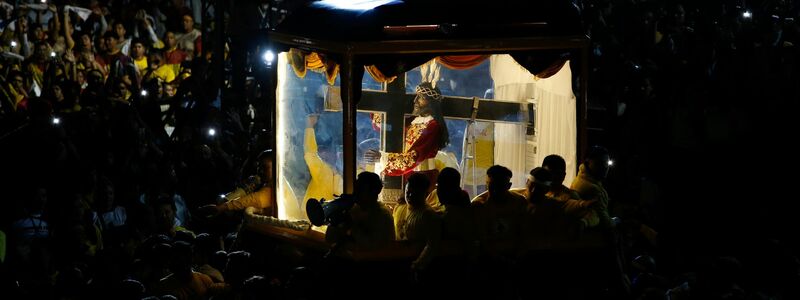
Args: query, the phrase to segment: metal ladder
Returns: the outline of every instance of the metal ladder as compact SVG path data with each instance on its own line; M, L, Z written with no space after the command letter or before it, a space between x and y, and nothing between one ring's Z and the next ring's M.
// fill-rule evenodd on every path
M480 102L478 97L473 97L473 102L470 119L467 123L465 130L464 138L462 146L462 158L460 164L461 184L462 189L466 184L465 180L466 176L465 175L468 170L468 164L472 164L469 169L473 183L471 185L472 192L471 197L477 196L477 188L478 184L474 182L476 177L476 142L474 128L476 116L477 116L478 108Z

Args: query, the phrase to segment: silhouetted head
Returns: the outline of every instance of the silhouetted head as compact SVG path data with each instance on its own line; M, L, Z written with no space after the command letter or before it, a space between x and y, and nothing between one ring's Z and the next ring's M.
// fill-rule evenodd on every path
M545 195L550 189L553 183L553 177L550 171L542 167L538 167L531 170L528 178L526 182L528 195L527 200L532 203L537 203L543 199Z
M427 197L428 189L430 186L430 182L428 178L424 174L420 173L413 173L408 179L405 189L405 197L408 204L414 207L421 207L425 205L425 201Z
M382 190L383 186L382 180L380 178L376 173L370 172L362 172L357 176L356 183L356 197L358 205L363 205L367 204L374 203L378 200L379 195Z
M486 185L489 196L502 194L510 189L511 185L510 181L513 175L512 171L507 168L499 165L495 165L490 167L487 171Z
M546 169L551 172L554 187L563 183L566 173L566 162L561 156L554 154L545 157L542 163L542 167Z
M460 173L455 168L447 167L441 170L437 178L437 193L440 203L444 205L453 204L455 203L450 203L450 200L456 199L459 193L461 193L461 189L460 185L461 177Z

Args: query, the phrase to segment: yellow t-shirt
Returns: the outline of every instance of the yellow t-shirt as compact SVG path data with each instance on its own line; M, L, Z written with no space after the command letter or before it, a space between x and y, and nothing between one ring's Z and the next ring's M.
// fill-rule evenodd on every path
M167 65L163 65L159 67L154 71L153 72L153 76L163 80L163 81L168 83L173 81L175 79L176 75L174 72L172 67Z
M140 59L134 59L134 62L136 67L140 74L144 74L146 71L148 67L148 62L146 57L144 56Z

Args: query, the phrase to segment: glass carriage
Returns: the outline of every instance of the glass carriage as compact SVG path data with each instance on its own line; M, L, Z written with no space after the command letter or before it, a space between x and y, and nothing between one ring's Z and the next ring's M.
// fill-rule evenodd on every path
M275 31L269 32L270 47L277 55L269 62L275 90L273 124L275 131L274 198L278 209L275 217L282 220L308 220L305 208L308 199L332 199L336 195L352 193L357 174L366 171L383 173L381 164L365 159L365 153L373 149L385 153L403 153L406 131L413 119L415 88L421 82L431 82L442 94L441 111L450 141L436 151L427 168L453 167L461 172L463 188L473 197L485 191L485 172L490 165L503 165L514 171L513 186L523 186L529 170L539 165L546 154L560 154L567 162L567 183L576 175L578 157L586 146L586 116L589 40L582 32L577 12L569 5L531 11L531 4L519 4L499 12L476 10L455 14L441 12L451 8L393 1L374 7L330 7L319 1L294 12ZM254 230L298 243L324 247L324 227L299 230L259 224ZM402 195L403 177L383 175L384 188L380 200L391 208Z

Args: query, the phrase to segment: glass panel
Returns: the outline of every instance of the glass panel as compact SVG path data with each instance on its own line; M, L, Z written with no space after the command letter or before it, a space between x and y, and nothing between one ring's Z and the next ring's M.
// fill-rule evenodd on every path
M342 123L343 119L338 76L333 86L329 85L324 75L308 70L304 78L297 77L290 65L286 63L285 54L279 56L279 86L277 110L278 159L277 194L278 215L280 219L307 220L304 203L311 198L330 200L342 193L343 183L342 175L343 161L343 136ZM384 149L383 135L385 112L358 111L356 116L357 134L357 172L374 171L374 167L363 160L366 149ZM382 88L382 84L372 81L372 87L378 86Z
M366 171L375 172L374 165L366 162L364 158L365 152L370 149L384 150L383 138L386 118L384 112L378 112L358 111L356 118L357 134L357 151L356 155L357 167L357 174Z
M494 164L494 122L475 121L471 126L468 120L445 117L449 138L449 145L439 150L435 158L436 169L440 170L445 167L453 167L462 174L462 188L468 192L472 198L486 190L485 181L486 170ZM406 118L406 129L414 118ZM525 144L524 140L518 142ZM474 148L471 146L474 140Z
M496 99L499 101L482 101L479 107L481 113L475 123L470 123L468 113L473 101L444 101L448 106L442 109L444 119L449 137L449 144L437 150L434 162L437 169L452 167L458 170L462 176L462 187L473 197L485 191L486 171L492 165L499 164L509 168L514 174L513 187L521 187L532 164L530 154L535 152L535 143L529 143L526 133L528 113L525 99ZM453 70L440 65L437 86L445 97L476 97L484 99L495 100L494 91L494 81L491 76L489 59L477 66L466 70ZM405 89L407 94L413 94L423 77L419 67L406 73ZM405 128L408 129L414 117L406 118ZM385 139L402 139L402 136L389 136Z
M462 174L462 187L473 197L485 191L485 175L487 168L493 164L494 139L492 127L492 123L488 122L477 122L470 124L468 120L445 118L446 121L450 139L448 146L440 150L443 154L438 155L437 159L447 158L449 160L455 159L457 166L452 166L450 162L443 165L455 168ZM470 145L472 140L476 141L474 150ZM470 136L468 132L473 132L475 136Z
M445 96L471 97L475 96L486 99L493 99L493 82L489 68L490 59L487 59L477 66L466 70L453 70L440 65L439 77L437 86ZM413 94L417 85L421 82L420 66L406 73L406 93Z
M365 71L362 80L362 90L383 91L385 91L385 84L376 81L366 72Z
M341 102L338 97L339 83L338 76L334 85L330 87L324 74L308 70L304 78L299 78L285 59L285 52L279 56L279 85L277 109L277 180L278 218L292 220L307 219L305 211L305 201L310 198L332 199L334 194L342 194L342 123Z

